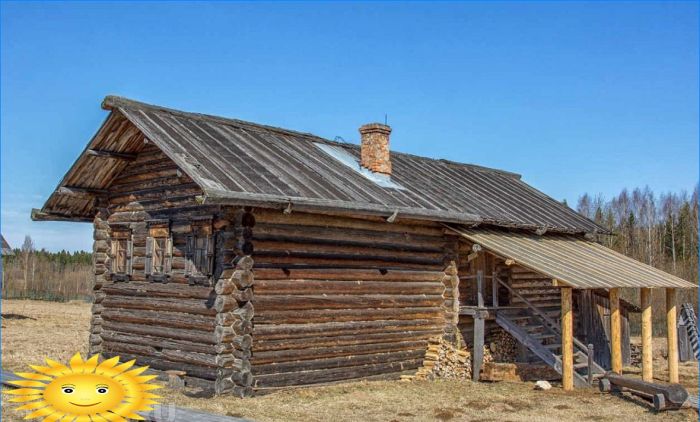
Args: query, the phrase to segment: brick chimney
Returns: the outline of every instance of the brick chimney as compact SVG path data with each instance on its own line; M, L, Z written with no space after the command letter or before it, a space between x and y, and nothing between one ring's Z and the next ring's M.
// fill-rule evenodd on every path
M372 123L361 126L359 129L361 136L361 165L371 171L390 175L392 170L390 158L389 141L389 136L391 132L391 128L387 125L376 123Z

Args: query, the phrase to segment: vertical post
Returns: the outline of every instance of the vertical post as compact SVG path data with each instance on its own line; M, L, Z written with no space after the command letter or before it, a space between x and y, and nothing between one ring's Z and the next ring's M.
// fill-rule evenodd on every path
M592 344L588 344L587 347L587 358L588 356L587 363L587 382L589 386L593 386L593 370L594 358L593 360L594 354L594 345Z
M478 308L482 308L484 307L483 286L483 271L479 270L478 272L477 270L477 304Z
M622 356L621 333L621 323L619 297L619 288L612 288L609 290L610 314L610 326L611 348L611 360L612 372L619 374L622 374Z
M496 280L497 274L495 270L492 274L492 297L493 307L496 308L498 307L498 290L499 288L497 278Z
M573 368L573 323L572 300L572 288L564 286L561 290L561 313L562 317L561 321L562 327L562 382L565 391L570 391L574 389Z
M473 345L472 376L474 382L479 380L481 368L483 360L484 336L484 318L483 311L477 310L474 314L474 332Z
M651 288L641 288L640 293L642 313L642 331L641 335L642 339L642 380L649 382L653 382L653 365L652 342L652 319L651 296Z
M678 364L679 357L678 352L677 330L676 295L676 288L666 288L666 308L667 330L668 367L669 377L669 383L679 383Z

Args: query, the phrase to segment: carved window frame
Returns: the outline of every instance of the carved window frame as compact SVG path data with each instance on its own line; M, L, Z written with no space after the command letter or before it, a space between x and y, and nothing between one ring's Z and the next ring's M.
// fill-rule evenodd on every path
M110 270L112 281L129 281L133 272L133 234L131 228L127 226L113 226L111 229L110 239L111 247L111 261Z
M168 283L172 272L173 248L173 242L172 233L169 220L147 220L148 231L148 235L146 239L146 246L144 272L147 280L155 282Z
M216 238L213 227L213 216L193 217L190 223L190 231L187 237L185 255L185 275L190 284L211 284L211 277L213 276L215 264Z

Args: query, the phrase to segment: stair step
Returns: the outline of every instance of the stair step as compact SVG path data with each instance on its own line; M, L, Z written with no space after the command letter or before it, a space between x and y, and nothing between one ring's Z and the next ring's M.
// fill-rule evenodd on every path
M536 339L545 339L554 338L558 337L554 334L550 333L538 333L534 334L531 334L531 338L532 337Z
M582 363L575 363L573 367L576 369L586 368L588 367L588 363L586 362Z

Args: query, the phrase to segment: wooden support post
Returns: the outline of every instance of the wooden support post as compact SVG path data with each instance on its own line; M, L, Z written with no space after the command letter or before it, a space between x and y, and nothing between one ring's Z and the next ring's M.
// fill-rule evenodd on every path
M484 314L485 312L477 310L474 315L473 359L472 362L472 375L473 381L478 381L480 376L481 369L483 361L484 337Z
M653 382L653 365L652 342L652 319L651 296L651 288L641 288L640 292L642 315L641 340L642 338L642 379L647 382Z
M572 299L572 288L564 286L561 290L561 298L562 350L562 382L564 391L570 391L574 389L573 369L573 322Z
M678 364L679 357L678 353L677 328L676 295L676 288L666 288L666 308L667 330L668 367L669 377L669 383L679 383Z
M611 360L612 371L618 374L622 374L622 356L621 333L621 324L619 298L619 288L612 288L609 290L610 312L611 312L610 316Z
M498 283L496 278L498 274L494 271L492 274L492 304L494 308L498 308L498 290L499 288Z
M478 272L477 270L477 304L478 308L483 308L484 306L483 283L483 271L479 270Z

